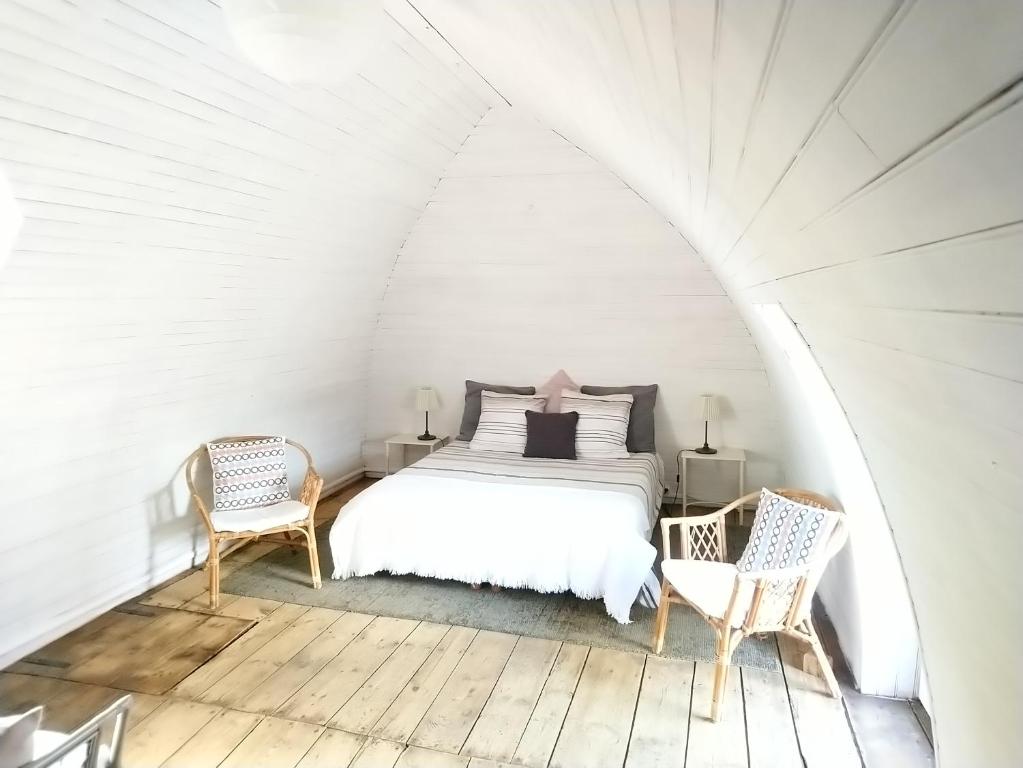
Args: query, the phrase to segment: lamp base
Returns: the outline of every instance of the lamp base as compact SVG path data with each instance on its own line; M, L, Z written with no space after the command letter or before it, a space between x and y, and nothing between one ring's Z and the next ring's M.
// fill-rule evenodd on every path
M694 452L701 454L708 455L717 454L717 449L709 447L706 443L704 446L694 449Z
M430 434L429 432L425 432L425 433L418 436L417 439L423 441L428 441L437 439L435 435Z

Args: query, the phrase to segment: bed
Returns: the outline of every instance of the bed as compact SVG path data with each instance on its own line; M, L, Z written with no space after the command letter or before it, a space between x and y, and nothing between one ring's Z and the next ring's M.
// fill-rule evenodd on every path
M467 443L457 441L373 485L345 504L331 529L329 539L336 580L384 571L547 592L571 591L581 598L603 598L609 616L626 624L635 600L654 608L660 589L652 568L656 552L649 539L662 500L662 470L656 453L636 453L625 459L535 459L504 452L470 450Z

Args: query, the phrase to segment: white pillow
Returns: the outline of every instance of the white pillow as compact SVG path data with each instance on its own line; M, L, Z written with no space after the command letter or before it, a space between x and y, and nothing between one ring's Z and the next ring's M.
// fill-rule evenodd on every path
M20 715L9 716L0 718L0 768L17 768L32 761L34 757L34 737L40 723L43 709L40 705Z
M525 414L526 410L543 413L547 397L540 395L523 395L499 393L483 390L481 394L481 411L479 424L470 445L470 449L506 452L522 455L525 449L527 429L527 424Z
M578 412L579 416L576 432L576 452L578 458L629 458L629 453L626 446L629 421L633 398L631 394L588 395L566 389L561 392L561 413Z

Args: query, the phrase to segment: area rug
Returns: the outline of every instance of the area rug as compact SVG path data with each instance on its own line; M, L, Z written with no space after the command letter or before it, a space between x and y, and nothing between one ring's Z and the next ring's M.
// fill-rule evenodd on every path
M306 552L280 548L232 573L222 581L223 592L314 606L455 625L635 652L649 652L655 611L633 605L630 625L619 624L607 615L602 600L583 600L569 593L544 594L522 589L507 589L497 593L471 590L466 584L454 581L385 574L339 580L331 579L327 523L318 529L324 587L317 591L310 587ZM715 633L694 610L676 604L671 608L663 655L680 659L711 662L715 659ZM781 669L776 644L771 636L763 639L752 637L741 642L733 657L733 664L768 670ZM736 543L744 537L745 531L729 529L729 537Z

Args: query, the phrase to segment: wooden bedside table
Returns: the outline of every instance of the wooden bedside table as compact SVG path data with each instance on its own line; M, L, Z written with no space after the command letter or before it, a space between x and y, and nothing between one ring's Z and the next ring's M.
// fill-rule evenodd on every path
M426 448L428 453L432 453L438 448L443 446L447 440L448 436L439 436L431 440L419 440L417 436L412 434L400 434L385 439L385 476L392 474L391 469L391 460L392 446L400 446L402 450L402 468L406 465L405 457L407 446L420 446Z
M738 466L738 495L734 498L741 498L745 493L744 487L746 455L744 450L735 448L718 448L716 454L702 454L692 450L684 450L680 452L682 515L685 516L687 507L690 503L726 505L735 499L722 502L713 501L699 502L689 502L688 496L687 464L689 460L735 462ZM741 506L738 510L740 526L744 523L744 510Z

